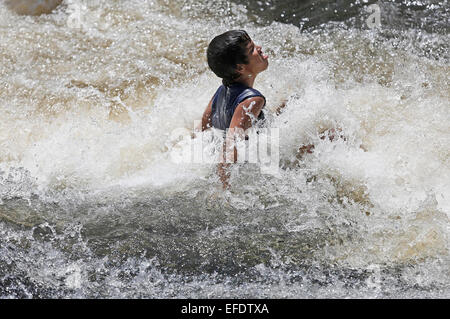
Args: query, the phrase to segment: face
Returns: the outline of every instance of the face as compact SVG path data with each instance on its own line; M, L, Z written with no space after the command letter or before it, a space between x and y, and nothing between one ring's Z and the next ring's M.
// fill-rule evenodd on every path
M262 47L257 45L253 41L249 41L251 42L247 45L247 54L249 63L244 66L242 74L248 73L246 74L251 74L255 75L267 69L268 65L268 56L263 54Z

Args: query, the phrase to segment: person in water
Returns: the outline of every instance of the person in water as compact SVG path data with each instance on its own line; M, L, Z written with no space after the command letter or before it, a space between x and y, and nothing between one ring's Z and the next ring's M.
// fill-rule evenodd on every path
M260 120L265 119L262 110L266 103L265 97L253 87L257 75L268 68L268 56L263 53L261 46L255 44L245 30L231 30L215 37L210 43L207 50L207 59L209 67L218 77L222 78L222 84L211 99L202 117L202 131L212 127L223 130L228 130L226 148L224 152L223 162L218 164L218 173L225 189L228 185L230 162L237 162L237 150L232 142L236 137L232 132L243 132L252 126L252 118Z
M229 187L229 173L230 163L237 162L237 150L235 146L235 139L244 137L244 132L252 126L253 120L260 121L264 119L263 109L266 103L266 97L253 87L257 75L267 69L269 64L268 56L263 53L262 47L254 43L245 30L231 30L217 36L211 41L207 49L207 61L210 68L222 80L222 84L214 94L203 114L201 126L202 131L212 127L227 131L226 140L222 161L218 166L218 173L223 185L224 189ZM313 144L299 147L298 155L301 156L305 153L312 153ZM278 116L286 104L284 103L275 110Z

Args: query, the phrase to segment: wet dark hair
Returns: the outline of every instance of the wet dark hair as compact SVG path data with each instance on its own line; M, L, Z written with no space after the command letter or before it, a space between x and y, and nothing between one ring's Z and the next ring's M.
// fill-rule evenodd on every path
M237 69L237 64L247 64L249 63L247 55L247 46L251 39L245 30L231 30L215 37L210 43L207 49L207 59L210 69L219 77L223 79L222 81L224 85L228 86L235 82L235 81L240 75Z

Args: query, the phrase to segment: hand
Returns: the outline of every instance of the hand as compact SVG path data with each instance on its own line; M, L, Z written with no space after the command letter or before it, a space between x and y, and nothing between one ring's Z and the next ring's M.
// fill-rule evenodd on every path
M277 116L281 114L283 109L286 107L287 101L288 100L283 100L281 104L280 104L275 111L275 112Z
M342 129L338 128L337 129L331 128L329 129L324 131L319 134L319 136L323 141L328 135L329 140L332 141L336 138L336 137L341 138L345 141L347 140L345 136L343 134L339 134L339 136L337 136L337 132L341 133L342 131Z
M202 127L202 126L201 122L199 125L198 124L191 133L191 139L197 138L197 134L202 132L203 131L204 131Z
M314 145L312 144L308 144L308 145L301 146L297 152L297 158L301 158L305 153L313 153Z
M338 128L337 129L331 128L332 129L325 130L319 134L319 138L323 140L324 140L328 137L329 140L332 141L336 138L342 138L346 142L346 138L343 134L339 134L339 136L337 136L337 132L342 132L342 129ZM305 153L313 153L314 145L312 144L301 146L297 152L297 158L301 158Z

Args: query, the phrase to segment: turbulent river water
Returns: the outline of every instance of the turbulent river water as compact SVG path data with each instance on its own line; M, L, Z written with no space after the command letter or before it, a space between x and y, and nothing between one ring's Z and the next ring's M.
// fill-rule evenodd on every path
M0 0L0 298L8 298L400 298L450 298L449 230L450 204L449 6L447 0L351 1L256 1L188 0L64 1ZM195 121L199 119L221 81L207 68L206 47L213 37L229 29L245 29L269 57L269 68L258 76L254 86L266 96L268 125L279 130L279 173L267 175L248 163L234 165L230 191L223 191L212 163L180 163L173 160L173 154L185 148ZM339 128L345 138L322 140L318 134L329 128ZM314 153L297 156L299 145L315 143ZM287 105L282 115L274 116L277 106L286 99ZM186 133L174 139L173 129Z

